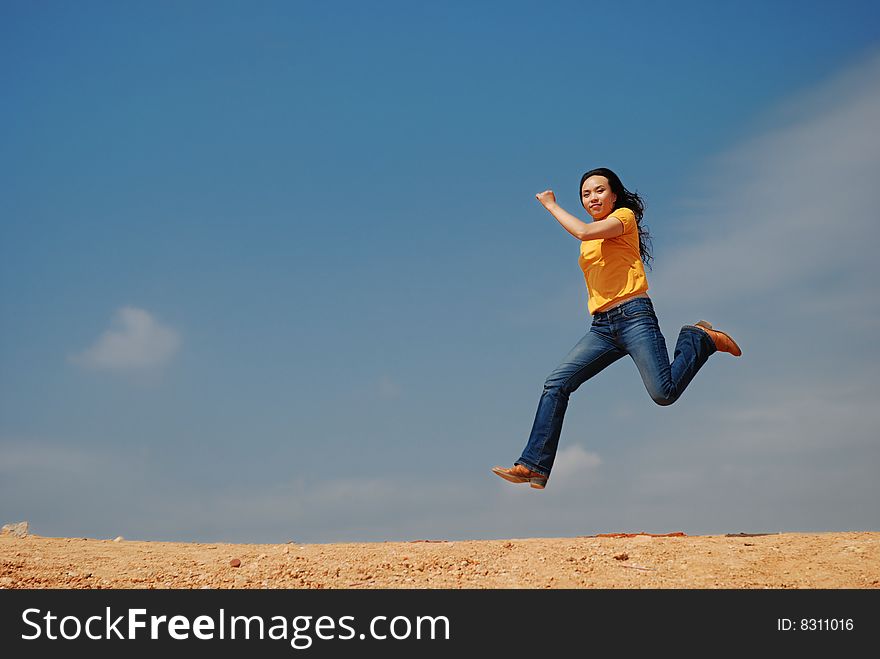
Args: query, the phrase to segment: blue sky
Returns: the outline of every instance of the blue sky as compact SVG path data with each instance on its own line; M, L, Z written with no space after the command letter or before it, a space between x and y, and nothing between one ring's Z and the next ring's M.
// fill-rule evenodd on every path
M245 2L1 2L0 13L0 521L28 520L37 535L240 542L304 542L566 536L618 531L709 533L880 529L877 432L880 310L874 285L878 230L873 192L880 173L880 10L872 2L619 2L600 7L574 2L349 3ZM608 165L645 198L656 258L650 291L670 348L681 325L705 318L737 337L745 356L715 355L675 406L655 407L630 360L622 360L572 395L553 478L544 492L510 486L488 472L517 458L529 433L544 379L590 326L577 243L538 204L533 194L552 187L564 207L579 213L576 187L583 170Z

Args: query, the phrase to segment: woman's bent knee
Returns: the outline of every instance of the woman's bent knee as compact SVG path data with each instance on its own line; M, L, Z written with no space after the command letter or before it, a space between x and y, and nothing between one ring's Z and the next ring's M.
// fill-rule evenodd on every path
M663 394L651 393L650 395L652 399L657 405L662 406L668 406L674 404L679 397L676 395L667 395Z

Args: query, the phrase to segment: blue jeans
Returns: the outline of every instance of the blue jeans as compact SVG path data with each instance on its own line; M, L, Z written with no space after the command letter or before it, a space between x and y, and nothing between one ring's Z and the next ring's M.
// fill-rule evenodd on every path
M716 349L707 333L693 326L682 326L678 339L673 360L670 364L665 340L661 332L650 298L635 298L607 311L594 314L590 330L572 349L563 361L546 379L529 439L520 459L516 463L549 477L556 455L564 417L571 394L584 382L627 354L631 356L652 399L659 405L670 405L679 398L698 371Z

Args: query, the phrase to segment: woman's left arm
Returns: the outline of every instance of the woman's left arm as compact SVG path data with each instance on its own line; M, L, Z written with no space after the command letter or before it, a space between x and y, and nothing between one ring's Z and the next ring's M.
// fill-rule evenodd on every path
M591 222L580 232L582 241L603 239L614 238L624 233L624 225L622 221L615 217L608 217L608 218Z

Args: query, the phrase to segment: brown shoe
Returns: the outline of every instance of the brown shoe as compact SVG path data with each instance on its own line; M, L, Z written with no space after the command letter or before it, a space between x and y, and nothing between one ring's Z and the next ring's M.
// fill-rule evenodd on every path
M499 467L493 467L492 472L504 479L510 482L517 483L522 483L529 482L531 487L537 489L544 489L547 483L548 477L534 471L532 471L520 464L516 464L510 469Z
M714 343L717 350L722 352L726 352L738 357L742 355L742 351L734 339L727 334L718 330L713 329L712 325L706 321L702 320L694 325L707 333Z

